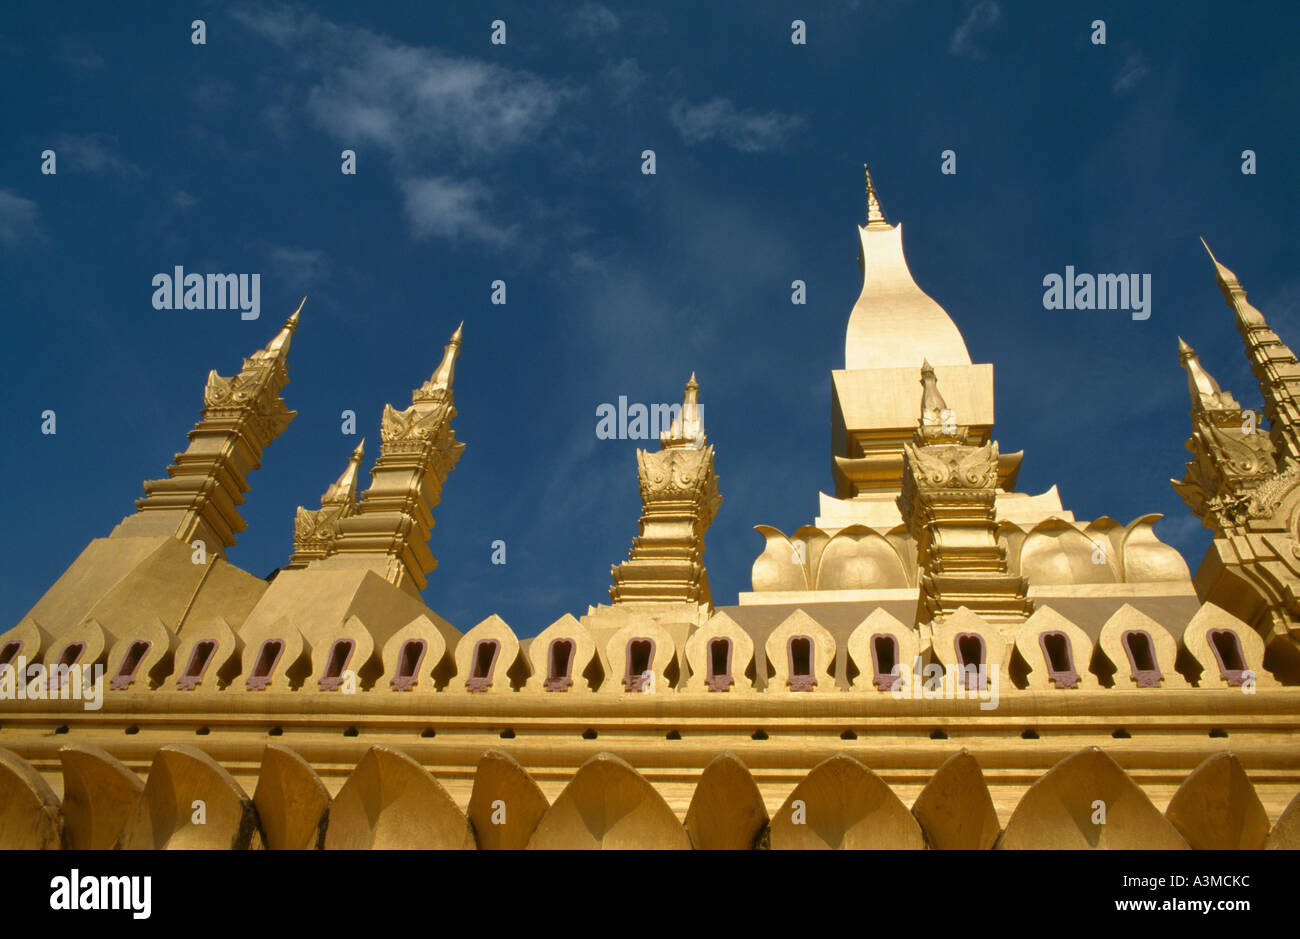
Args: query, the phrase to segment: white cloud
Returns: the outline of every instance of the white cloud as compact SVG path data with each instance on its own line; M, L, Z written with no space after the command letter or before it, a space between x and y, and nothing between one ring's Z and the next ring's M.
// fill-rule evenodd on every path
M38 206L36 202L16 195L8 191L0 190L0 244L11 246L20 245L24 240L39 237Z
M620 26L620 18L609 9L601 4L589 2L582 5L574 12L568 16L568 31L571 36L582 39L595 39L602 35L617 31Z
M405 207L413 232L418 236L436 236L453 240L466 238L494 245L504 245L513 238L513 230L502 229L489 220L485 209L490 197L485 187L476 181L465 181L442 177L404 179L401 183Z
M318 125L348 146L375 145L403 161L450 154L468 163L480 161L536 140L568 93L564 89L534 75L476 59L450 55L431 48L408 45L364 28L339 26L311 13L297 13L283 7L235 9L231 16L253 32L292 52L295 62L312 76L305 95L307 110Z
M1114 94L1121 94L1132 88L1144 77L1150 72L1141 55L1135 53L1127 56L1114 83L1112 90Z
M979 0L971 8L965 19L955 30L950 40L950 53L959 56L967 56L978 59L983 57L983 52L974 44L977 34L988 30L1000 19L1001 11L997 3L992 0Z
M278 275L288 282L290 294L299 286L305 288L325 280L329 274L326 259L323 251L287 246L273 246L268 255L272 267Z
M101 132L82 135L61 135L54 140L53 147L59 160L59 168L69 167L75 171L124 177L143 177L148 175L147 170L123 158L117 150L117 137Z
M691 105L679 99L670 110L670 120L688 143L700 143L716 138L741 151L752 152L772 149L780 146L806 123L802 117L774 112L764 114L739 110L729 99L717 97L699 105Z

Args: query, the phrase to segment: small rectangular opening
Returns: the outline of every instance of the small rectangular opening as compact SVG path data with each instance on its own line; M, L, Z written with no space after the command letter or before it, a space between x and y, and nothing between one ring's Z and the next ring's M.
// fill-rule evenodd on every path
M247 690L256 691L264 690L269 683L274 669L284 649L284 641L277 639L269 639L264 641L258 653L255 666L246 683Z
M22 641L7 641L0 648L0 667L13 663L16 659L23 645Z
M1247 669L1240 639L1234 630L1225 629L1223 630L1210 630L1207 635L1220 667L1221 677L1233 686L1243 685L1244 674Z
M732 649L732 641L728 638L717 638L710 640L708 646L708 661L709 665L706 684L710 692L727 692L733 681L730 672Z
M345 670L355 650L355 644L353 640L348 638L342 638L335 641L331 646L327 658L327 665L325 673L318 683L321 691L336 691L342 683Z
M1067 635L1059 631L1040 633L1040 643L1050 678L1058 688L1078 688L1079 675L1073 667L1071 645Z
M1121 634L1121 643L1129 659L1131 670L1131 677L1138 687L1159 687L1163 676L1158 668L1154 651L1154 643L1149 633L1144 630L1129 630Z
M53 691L58 690L61 686L59 677L68 675L69 670L78 663L86 648L86 643L82 641L68 643L62 650L57 660L55 667L51 669L48 677L47 686Z
M411 639L404 642L399 652L397 673L391 681L391 686L394 691L410 691L416 683L419 667L426 653L426 641L418 639Z
M120 668L110 683L110 690L125 690L133 683L135 675L148 652L151 647L151 641L133 641L123 658Z
M552 641L548 650L548 676L544 684L546 691L566 691L572 684L572 679L570 675L575 645L572 639L559 638Z
M873 682L880 691L891 690L896 682L901 680L901 674L895 675L894 670L898 664L898 641L893 635L877 634L872 637L871 646L874 668Z
M792 691L811 691L817 684L814 673L814 665L813 642L809 636L794 636L789 639L788 645L789 685Z
M185 672L178 680L178 690L193 690L202 679L211 660L215 655L218 644L215 640L202 640L194 644Z
M966 633L956 636L955 643L959 666L965 679L965 686L967 690L983 690L979 672L980 667L985 665L984 658L984 642L982 637L977 634Z
M471 674L466 683L467 690L474 692L486 692L492 685L495 665L500 649L500 643L493 639L484 639L476 642L471 658Z
M650 638L634 638L629 640L626 649L626 670L623 682L628 692L642 692L650 680L650 667L653 660L655 643Z

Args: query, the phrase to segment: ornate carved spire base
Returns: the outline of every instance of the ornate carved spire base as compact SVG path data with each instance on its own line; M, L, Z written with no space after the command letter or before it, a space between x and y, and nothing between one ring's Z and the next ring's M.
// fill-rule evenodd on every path
M409 592L417 595L438 563L426 545L434 522L431 509L439 503L442 484L461 456L465 445L457 441L449 423L456 415L451 387L455 364L461 346L462 324L450 338L442 361L431 379L412 393L412 405L400 412L385 404L382 420L380 457L371 473L372 481L355 513L336 522L338 534L328 557L311 563L313 567L368 567Z
M714 466L714 450L706 441L698 397L698 385L693 374L687 385L682 410L669 431L661 435L661 451L653 453L638 449L637 454L643 512L640 522L640 535L634 540L628 561L612 568L611 600L615 605L630 604L694 603L712 607L711 593L702 556L705 550L704 536L721 503Z
M922 417L912 443L904 445L903 489L897 503L917 547L920 590L917 613L917 624L943 619L963 606L994 622L1019 622L1033 612L1032 602L1027 599L1027 579L1009 572L1005 548L997 542L996 505L999 453L995 441L977 447L966 443L970 429L956 424L938 391L934 373L927 363L922 368Z
M288 383L287 358L291 338L298 324L301 304L274 339L262 350L245 359L242 371L233 378L220 377L214 369L208 376L201 420L189 434L190 444L185 453L175 455L175 463L168 467L168 479L145 481L145 497L136 501L137 514L122 520L110 537L171 534L187 542L202 540L208 552L219 554L236 543L236 535L247 526L237 510L249 488L246 476L259 467L264 448L270 445L297 415L288 409L279 392Z

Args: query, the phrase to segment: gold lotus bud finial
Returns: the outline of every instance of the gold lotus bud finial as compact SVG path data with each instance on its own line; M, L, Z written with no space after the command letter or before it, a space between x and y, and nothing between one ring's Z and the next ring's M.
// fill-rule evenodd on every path
M354 450L343 473L321 498L322 506L338 504L350 505L356 502L360 464L364 458L364 437Z
M441 392L450 393L453 385L455 365L462 345L463 320L450 338L445 348L444 355L442 361L428 382L414 393L413 400L420 400Z
M867 208L868 228L888 227L878 200L868 165L864 162L865 191L867 202Z
M684 398L680 413L673 421L669 430L660 434L661 447L668 448L686 447L694 449L701 449L706 441L702 413L698 401L699 386L693 371L685 387Z
M1240 411L1240 407L1231 393L1223 391L1217 381L1204 369L1194 349L1179 336L1179 358L1188 378L1189 393L1195 410L1230 410L1235 413Z

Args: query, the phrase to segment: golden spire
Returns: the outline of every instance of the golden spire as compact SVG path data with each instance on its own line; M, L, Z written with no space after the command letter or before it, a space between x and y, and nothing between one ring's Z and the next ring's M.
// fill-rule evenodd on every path
M938 389L936 376L933 368L927 360L923 360L920 382L923 386L923 392L921 408L921 422L923 426L937 425L942 423L943 412L948 410L946 403Z
M1187 374L1189 391L1193 405L1198 410L1240 410L1240 406L1229 392L1224 392L1214 378L1204 369L1194 349L1179 336L1179 357L1182 365Z
M1234 312L1237 329L1243 340L1253 373L1258 382L1264 402L1264 412L1269 424L1269 435L1279 456L1284 456L1291 464L1300 464L1300 371L1297 367L1297 357L1269 326L1262 313L1248 301L1246 292L1233 272L1218 261L1203 238L1202 242L1215 266L1216 279L1228 305Z
M455 366L462 344L463 320L450 338L445 348L443 359L429 381L416 392L413 400L429 397L439 392L451 393L454 377Z
M684 399L680 413L673 421L669 430L660 434L661 446L666 449L679 447L702 448L705 443L705 434L702 414L698 401L699 386L693 371L685 387Z
M322 497L322 506L335 504L350 505L355 504L356 500L359 468L364 456L364 447L365 439L363 438L354 450L344 471L337 480Z
M954 413L948 406L938 389L936 376L933 368L926 359L922 364L920 381L923 387L920 420L913 439L924 444L949 443L963 443L967 435L967 427L958 427Z
M868 221L867 228L874 229L890 227L884 218L867 164L864 162L865 191L867 202L867 213Z
M253 359L262 360L272 359L284 362L288 354L291 338L299 324L300 312L308 298L304 297L297 308L290 316L280 331L268 344L264 349L254 354Z

